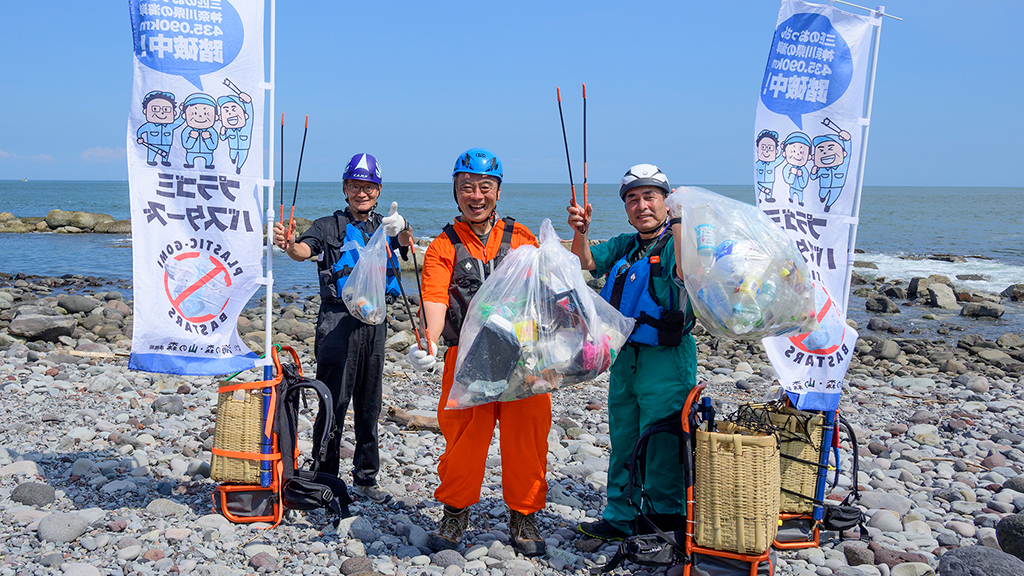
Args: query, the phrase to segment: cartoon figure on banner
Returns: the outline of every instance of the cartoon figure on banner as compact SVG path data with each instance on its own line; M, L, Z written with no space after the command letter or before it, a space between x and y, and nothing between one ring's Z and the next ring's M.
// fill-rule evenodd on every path
M176 114L175 98L172 93L155 89L146 95L142 103L143 113L147 121L138 128L137 135L137 142L147 148L147 162L149 166L156 166L158 155L163 166L170 166L169 156L171 147L173 143L173 132L185 122L183 117Z
M229 270L231 265L212 255L205 255L198 251L182 253L167 261L165 267L164 281L165 293L172 307L168 314L186 331L206 335L216 330L226 318L223 312L229 302L233 274L241 273L241 269Z
M778 132L766 129L760 132L755 140L757 159L755 166L758 199L763 193L767 202L775 202L773 195L773 188L775 180L775 169L786 159L779 154Z
M824 211L829 212L831 207L838 199L846 182L850 158L850 133L842 129L827 117L821 123L835 132L814 137L813 143L814 152L813 157L814 165L811 169L811 178L819 180L819 198L824 204Z
M811 142L807 135L800 131L789 134L783 144L783 155L787 161L782 171L784 180L790 187L789 200L791 204L795 195L799 206L803 206L803 193L809 181L810 171L805 166L810 158Z
M221 126L219 131L220 139L228 142L229 150L229 157L232 163L236 165L236 174L240 174L242 168L248 156L251 144L252 124L250 120L253 114L252 98L247 94L243 92L230 80L225 78L223 83L235 93L233 95L221 96L217 100L220 111L220 118Z
M186 98L181 107L187 128L182 131L181 137L182 145L186 151L186 161L183 165L184 168L193 168L197 158L203 158L205 169L214 169L213 152L217 147L219 140L213 127L218 118L217 104L211 96L203 93L194 93Z

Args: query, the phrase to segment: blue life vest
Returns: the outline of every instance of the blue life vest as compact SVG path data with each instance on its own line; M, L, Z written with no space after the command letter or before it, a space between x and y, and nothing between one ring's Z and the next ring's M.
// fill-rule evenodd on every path
M331 281L335 289L334 297L340 302L343 288L359 257L357 250L346 250L341 252L331 266ZM389 244L390 262L386 270L386 283L385 290L388 303L392 302L399 297L400 291L399 281L395 274L395 270L401 270L395 251L391 250ZM339 215L338 220L339 231L344 226L345 234L341 244L342 248L347 242L353 242L363 247L370 238L351 222L344 223Z
M661 276L661 253L672 237L670 226L666 228L648 255L630 265L628 252L611 267L600 295L624 315L638 320L627 342L652 346L676 346L680 344L683 336L691 331L695 322L692 312L676 310L675 298L671 298L668 309L658 304L654 297L654 279Z

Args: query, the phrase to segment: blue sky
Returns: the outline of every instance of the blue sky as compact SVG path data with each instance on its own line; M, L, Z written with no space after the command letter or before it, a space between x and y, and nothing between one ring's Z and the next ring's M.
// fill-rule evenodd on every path
M676 1L454 2L285 2L278 2L277 108L287 113L287 174L294 174L303 114L311 115L302 180L337 181L346 158L359 151L373 152L382 162L387 181L447 181L455 157L467 147L488 146L502 157L508 182L563 182L568 179L554 87L561 86L576 182L582 180L580 83L588 86L588 164L591 182L615 183L630 164L653 161L679 183L745 184L750 181L754 147L751 142L757 93L780 7L777 0L693 3ZM973 4L892 0L885 9L905 21L884 20L865 181L867 185L1024 186L1024 51L1020 47L1024 2L1009 0ZM127 2L65 2L55 5L11 0L0 4L0 53L4 54L0 95L0 179L125 179L127 174L124 146L132 77L132 44Z

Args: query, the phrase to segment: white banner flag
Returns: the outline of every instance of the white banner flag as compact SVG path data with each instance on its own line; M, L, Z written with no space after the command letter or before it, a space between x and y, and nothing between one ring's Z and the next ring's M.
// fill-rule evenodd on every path
M853 249L849 244L856 194L868 58L873 29L879 19L853 15L828 5L812 4L798 0L783 0L760 91L755 126L755 189L758 206L792 237L808 265L815 285L820 329L814 333L763 339L768 356L795 405L800 409L835 410L858 333L846 324L846 305L844 290Z
M227 374L255 366L257 359L237 335L237 318L262 279L262 196L258 182L263 177L264 57L263 0L129 0L134 46L134 76L127 140L133 246L134 322L130 369L177 374Z

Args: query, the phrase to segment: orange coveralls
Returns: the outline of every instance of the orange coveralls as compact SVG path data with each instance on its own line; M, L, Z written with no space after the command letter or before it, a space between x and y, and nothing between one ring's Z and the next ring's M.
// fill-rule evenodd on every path
M456 508L464 508L479 501L488 450L496 421L500 427L500 448L502 471L502 489L504 500L510 508L523 514L530 514L544 508L546 500L547 437L551 426L551 406L549 393L509 402L494 402L465 409L445 410L445 406L454 380L457 346L452 346L446 351L442 381L442 389L437 411L439 424L447 444L438 464L440 483L434 494L438 501ZM428 247L423 261L422 292L423 301L449 305L448 291L454 265L455 249L446 234L439 234ZM471 255L486 262L494 258L498 251L504 229L504 222L497 219L485 246L467 224L457 221L453 224L456 232ZM538 246L536 238L525 226L516 223L511 240L511 248L527 244Z

